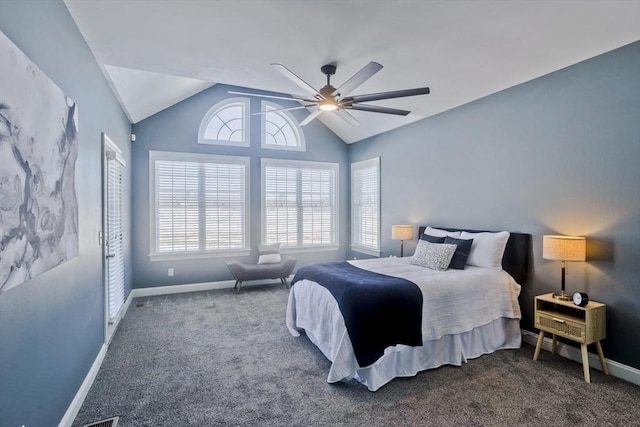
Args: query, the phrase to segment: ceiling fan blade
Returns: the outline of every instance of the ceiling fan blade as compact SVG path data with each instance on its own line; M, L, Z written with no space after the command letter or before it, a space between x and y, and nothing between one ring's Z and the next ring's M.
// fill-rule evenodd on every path
M409 89L377 93L361 95L359 95L343 98L340 102L345 104L364 102L395 98L429 94L431 90L427 87L423 87L421 88Z
M275 109L271 109L254 113L251 113L251 115L262 115L273 112L286 111L296 110L301 109L307 108L312 106L314 105L309 105L305 106L301 106L284 108Z
M273 67L290 80L301 88L306 92L311 95L315 97L317 96L321 96L318 91L303 80L294 73L281 64L276 63L272 63L271 66Z
M361 104L354 104L352 105L343 107L343 108L364 111L375 112L389 114L400 115L404 116L408 115L411 111L378 106L367 105Z
M383 68L384 67L380 64L372 61L355 74L348 80L335 90L332 94L334 96L339 93L343 96L346 96Z
M249 93L233 91L228 91L229 95L230 94L259 97L264 98L274 99L287 100L295 101L310 102L314 103L318 101L316 100L306 99L301 96L294 95L290 97L285 97L269 95L265 95L253 93Z
M318 108L307 116L301 123L300 121L300 126L304 126L306 125L318 116L323 112L322 110Z
M354 126L359 126L360 124L356 118L344 109L339 109L335 111L337 115L346 122Z

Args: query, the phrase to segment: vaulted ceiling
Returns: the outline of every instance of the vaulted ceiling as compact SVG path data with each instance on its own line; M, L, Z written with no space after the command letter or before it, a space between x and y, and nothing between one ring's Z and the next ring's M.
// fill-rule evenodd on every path
M270 67L271 63L282 63L317 89L327 83L319 68L334 61L338 68L331 82L338 86L370 61L380 62L385 67L353 93L358 94L429 86L432 94L371 103L413 111L405 117L358 111L352 111L361 126L352 126L330 113L321 114L320 119L348 144L442 112L595 56L640 39L640 0L567 1L557 0L466 1L436 0L328 0L322 1L252 0L64 0L70 12L131 121L135 123L217 83L221 83L288 94L301 92L294 84Z

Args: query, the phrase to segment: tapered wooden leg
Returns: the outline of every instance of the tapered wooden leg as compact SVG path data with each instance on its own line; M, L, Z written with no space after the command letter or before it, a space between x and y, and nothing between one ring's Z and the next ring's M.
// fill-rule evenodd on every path
M236 284L236 293L239 293L240 292L241 284L242 286L242 281L237 281Z
M608 367L605 360L600 342L600 341L595 342L599 358L602 367L602 371L606 374L604 375L609 375Z
M537 361L539 357L540 352L545 333L542 331L540 331L535 350L533 358L534 361Z
M553 334L552 337L552 353L555 354L556 354L557 348L557 335Z
M581 344L581 351L582 357L583 367L585 382L590 383L590 378L589 365L588 358L587 345L585 344Z

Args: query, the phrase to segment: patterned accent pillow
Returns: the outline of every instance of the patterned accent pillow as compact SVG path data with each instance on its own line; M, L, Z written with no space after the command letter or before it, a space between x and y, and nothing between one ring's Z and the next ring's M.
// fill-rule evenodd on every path
M268 264L281 262L280 243L270 245L258 245L259 259L257 264Z
M438 270L442 271L447 269L457 248L456 244L435 243L431 243L423 240L419 240L416 250L411 260L411 264L417 265L429 268L434 270Z

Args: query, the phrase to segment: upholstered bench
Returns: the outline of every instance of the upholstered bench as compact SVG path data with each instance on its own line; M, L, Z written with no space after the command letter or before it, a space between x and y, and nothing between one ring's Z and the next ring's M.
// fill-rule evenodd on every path
M261 264L253 264L243 263L236 260L227 260L226 263L233 276L236 281L234 288L239 292L243 281L267 279L280 279L281 282L288 290L289 286L287 279L292 272L298 260L290 257L282 257L280 262Z

